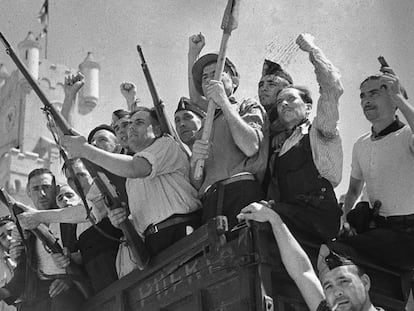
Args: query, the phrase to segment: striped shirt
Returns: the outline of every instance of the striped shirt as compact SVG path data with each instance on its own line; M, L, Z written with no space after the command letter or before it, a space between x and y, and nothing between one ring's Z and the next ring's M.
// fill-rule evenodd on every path
M276 148L275 152L279 152L279 157L283 155L299 142L304 136L309 133L313 159L316 167L321 176L329 180L334 187L338 185L342 178L343 153L341 140L337 126L339 118L339 113L338 109L339 99L343 92L343 88L340 79L340 75L338 71L319 49L313 49L310 55L310 59L314 66L316 75L320 88L320 96L318 100L316 115L312 123L306 122L295 128L293 132L284 142L280 148ZM280 138L275 137L272 144L275 145L274 141L280 141Z

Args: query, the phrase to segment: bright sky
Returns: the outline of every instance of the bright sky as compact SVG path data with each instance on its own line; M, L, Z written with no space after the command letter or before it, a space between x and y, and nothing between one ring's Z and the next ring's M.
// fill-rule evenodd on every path
M366 76L377 72L379 68L377 57L382 54L399 75L410 96L414 78L409 69L414 68L414 45L411 32L414 28L414 0L276 0L243 0L241 5L239 27L233 33L229 43L228 54L241 72L241 83L235 97L256 97L263 57L283 57L280 49L286 47L302 32L308 32L316 36L316 42L330 59L341 71L345 91L340 103L340 131L343 139L344 159L343 181L337 189L338 194L346 192L349 179L352 146L356 139L370 128L369 123L364 119L359 104L359 84ZM188 95L187 80L187 59L188 37L201 31L207 38L205 52L218 51L222 32L219 27L227 0L159 0L155 1L133 0L110 1L106 0L50 0L49 9L50 15L48 59L53 62L75 68L82 62L88 51L92 51L101 65L100 83L100 101L95 112L97 124L109 121L111 111L126 105L119 91L119 84L123 81L133 81L138 87L139 96L147 106L152 103L140 66L136 45L141 44L160 96L165 101L170 118L181 95ZM0 0L0 29L15 48L25 37L30 29L37 35L41 28L36 16L45 0ZM303 52L295 52L287 68L297 83L311 86L315 101L318 93L312 66ZM10 73L14 67L6 54L0 51L0 63L5 63Z

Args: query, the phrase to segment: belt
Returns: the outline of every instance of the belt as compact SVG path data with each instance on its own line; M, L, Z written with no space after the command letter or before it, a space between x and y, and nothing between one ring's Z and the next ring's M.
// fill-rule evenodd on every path
M195 222L199 222L200 220L199 211L198 211L187 214L175 214L163 221L157 224L152 224L148 226L144 232L144 236L147 236L158 233L160 231L169 227L182 223Z
M231 184L237 182L241 181L256 180L254 175L250 173L246 172L243 172L226 179L218 181L211 185L207 187L205 191L204 192L204 196L206 196L209 192L213 191L219 186L223 186Z
M414 214L408 214L410 215L405 215L387 216L376 216L378 217L380 221L391 222L414 222Z

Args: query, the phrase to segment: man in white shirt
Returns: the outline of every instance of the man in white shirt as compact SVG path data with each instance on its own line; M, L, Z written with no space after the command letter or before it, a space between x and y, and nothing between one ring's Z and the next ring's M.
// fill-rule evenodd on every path
M360 137L354 145L352 160L352 168L349 186L345 199L344 208L344 221L346 222L348 214L354 214L354 218L363 217L358 209L351 211L365 184L370 204L375 210L370 210L372 224L371 228L367 228L355 236L345 239L341 241L380 262L400 268L411 270L414 266L414 250L412 246L414 242L414 131L414 108L405 97L398 79L390 68L383 66L381 74L370 76L361 83L360 88L361 107L366 118L372 125L371 132ZM399 109L407 121L408 125L401 122L394 113Z
M72 155L85 158L103 167L117 175L127 177L126 185L131 217L137 232L145 238L145 243L150 253L154 255L186 235L186 227L189 223L189 218L182 216L200 208L200 202L197 198L197 192L191 185L189 179L190 168L187 156L174 139L169 136L162 136L155 110L144 107L138 107L136 111L131 115L128 136L129 147L134 151L134 156L109 153L88 144L84 137L63 136L62 140L67 149ZM118 226L128 215L123 207L109 212L110 220L114 226Z

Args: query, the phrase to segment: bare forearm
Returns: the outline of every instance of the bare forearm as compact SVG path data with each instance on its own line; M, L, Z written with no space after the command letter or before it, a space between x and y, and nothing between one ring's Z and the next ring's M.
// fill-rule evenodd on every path
M82 157L87 159L106 169L116 175L129 178L135 178L145 176L134 164L132 156L111 153L97 148L91 145L85 145L82 151Z
M316 310L320 302L325 298L322 287L314 271L311 263L307 255L299 244L290 232L286 225L281 220L278 216L270 221L272 228L274 234L280 251L281 257L287 271L298 287L302 294L310 310Z
M86 211L83 205L78 205L78 206L63 208L65 209L43 210L37 212L34 217L39 221L43 223L79 223L86 222Z
M406 100L402 96L399 96L399 100L397 103L397 107L398 107L405 118L407 122L410 127L412 132L414 133L414 107Z
M256 131L243 120L238 113L232 106L229 106L225 108L224 107L223 112L224 116L228 124L233 138L236 144L239 148L247 157L251 157L257 153L259 149L260 140Z
M71 126L73 126L73 117L75 101L75 97L67 95L65 95L65 96L61 111L62 116L66 119Z
M192 72L192 68L194 64L197 60L199 56L199 54L197 54L189 52L188 55L188 82L189 94L191 101L201 107L204 107L208 102L205 97L204 97L200 94L199 93L195 87Z

